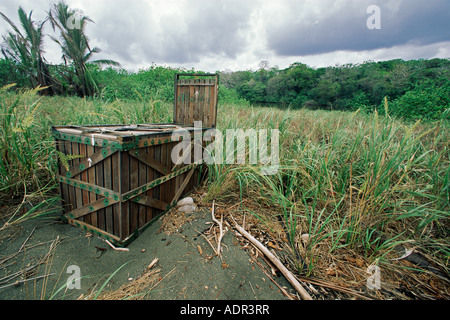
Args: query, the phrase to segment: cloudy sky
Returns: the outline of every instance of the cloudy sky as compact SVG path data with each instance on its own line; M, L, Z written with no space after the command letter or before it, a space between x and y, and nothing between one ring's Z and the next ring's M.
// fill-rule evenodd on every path
M295 62L301 62L314 67L319 67L350 63L359 63L369 60L375 61L401 58L406 60L424 58L450 58L450 0L259 0L66 0L71 7L80 10L94 21L87 29L91 46L101 47L102 51L96 58L114 59L130 70L137 70L154 64L215 72L213 71L257 69L260 61L265 60L272 66L284 68ZM17 22L17 10L20 5L28 12L32 9L35 20L42 20L55 0L0 0L0 11ZM59 63L61 54L56 45L47 36L45 57L53 63ZM0 20L0 34L4 35L9 28L5 21ZM53 34L49 23L45 30L46 34ZM378 7L379 11L372 11L374 5Z

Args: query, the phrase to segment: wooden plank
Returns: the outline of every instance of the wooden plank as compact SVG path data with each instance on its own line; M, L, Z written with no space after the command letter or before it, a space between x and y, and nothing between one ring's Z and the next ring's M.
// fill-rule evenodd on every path
M98 210L109 207L114 204L118 202L118 201L112 199L108 199L104 198L96 201L92 203L87 204L80 208L78 208L66 214L68 218L77 219L97 210Z
M129 177L130 173L129 168L130 170L129 161L130 159L129 152L122 152L121 155L121 189L122 195L130 190L129 183ZM122 203L121 222L121 229L120 238L123 239L129 236L129 225L130 205L129 201Z
M95 164L96 174L96 182L98 187L96 188L103 188L104 186L104 177L103 162L102 162ZM105 230L105 213L103 209L101 209L97 211L97 227L103 230ZM104 197L100 194L96 193L96 200L100 200ZM94 147L94 152L96 153L100 151L102 149L99 147ZM103 192L104 194L104 190L99 189Z
M69 206L70 202L69 189L67 185L61 182L60 183L61 196L62 198L63 212L67 212L71 210L71 209L66 211L67 206ZM57 140L57 150L64 154L66 153L65 146L66 142L61 140ZM61 175L65 174L65 169L62 164L60 160L58 158L59 166L59 171Z
M148 181L147 178L147 165L141 161L139 161L138 164L139 175L138 178L138 185L142 185L146 183ZM144 225L146 221L146 207L142 205L139 205L138 220L138 226L140 227ZM140 149L139 151L139 155L143 158L145 159L146 154L146 150L144 149ZM130 153L134 153L131 150Z
M152 181L154 178L154 173L153 175L154 170L152 167L148 166L147 167L147 181ZM147 153L147 159L152 159L153 161L154 153L153 147L148 147L147 149L146 147ZM154 209L152 208L147 207L147 214L146 221L150 221L153 217L153 215ZM153 190L151 189L147 191L146 194L149 197L153 197Z
M205 118L206 114L205 113L205 109L207 109L205 103L205 95L206 91L205 82L207 80L203 79L202 84L202 85L200 88L200 116L199 114L200 119L202 122L202 126L205 126Z
M172 204L176 203L186 187L194 172L195 168L195 167L191 169L184 180L180 187L175 194L173 198L170 202Z
M205 87L205 94L204 109L205 107L203 119L204 119L204 127L211 127L211 112L210 108L211 102L211 91L209 87Z
M112 190L113 186L112 185L112 174L111 157L107 157L103 162L104 176L104 187L107 189ZM112 207L109 206L104 209L105 213L105 224L106 229L105 229L108 233L112 233L114 232L113 227L113 216Z
M120 151L111 156L112 183L112 190L119 195L119 199L121 199L120 180L121 175L120 168ZM113 223L114 229L113 234L120 235L120 222L121 206L120 202L112 206L113 210Z
M179 112L178 107L180 96L180 88L178 85L179 74L178 76L177 73L174 77L174 97L173 116L173 122L176 123L179 121Z
M140 196L133 200L133 202L134 202L150 207L165 211L168 207L168 203L165 202L160 200L149 197L145 195L140 195ZM144 224L140 225L143 226Z
M138 150L134 150L130 151L130 155L138 160L142 162L146 165L156 170L162 174L167 174L171 172L171 169L167 166L158 161L155 160L147 157L145 150L140 149Z
M84 159L78 159L78 162L69 168L69 172L71 173L71 177L74 177L88 169L90 167L94 166L98 163L109 158L113 154L118 150L112 150L108 148L103 148L88 157L86 156L86 152L82 153ZM86 145L82 144L78 144L80 148L86 148ZM84 150L86 149L81 149Z
M76 202L75 191L73 187L72 186L68 186L69 202L70 206L69 204L68 210L70 211L74 209L76 209ZM72 145L70 141L67 141L65 145L66 154L72 154Z
M83 205L90 203L89 198L89 192L86 190L82 190L82 199ZM79 146L80 154L81 154L86 156L87 154L86 145L83 144L79 144ZM84 182L88 182L88 176L86 171L83 171L80 175L80 180ZM83 221L84 221L90 224L91 222L89 218L91 217L83 217Z
M130 188L133 189L139 187L139 163L136 158L132 157L130 157ZM135 203L131 202L130 205L130 234L134 232L138 227L138 221L139 205ZM131 150L129 152L130 156L135 151Z
M91 167L87 169L87 175L88 177L87 182L90 184L96 185L95 176L95 168L91 166ZM90 224L94 226L97 226L97 214L98 213L94 212L85 217L85 221ZM86 154L88 158L92 156L94 153L94 147L87 144L86 149ZM94 192L88 192L89 198L89 203L91 203L95 201L96 197Z
M153 148L154 152L154 160L161 162L161 146L159 145L160 146L156 146ZM160 187L158 184L157 186L153 188L154 195L153 195L155 199L161 199L161 196ZM152 181L159 179L163 175L156 171L154 171L154 180Z
M60 176L58 178L61 182L69 185L70 186L76 188L74 189L87 190L91 192L94 192L97 196L96 201L99 197L101 198L105 197L111 199L119 200L119 202L121 198L119 194L116 194L113 190L109 189L96 185L86 182L85 182L75 179L68 178Z
M212 115L212 119L210 125L211 127L215 127L216 126L217 116L217 112L218 94L218 79L216 75L216 83L214 87L213 88L213 97L212 101L213 101L211 108Z
M195 98L195 89L193 85L192 84L189 88L189 108L187 112L185 125L193 125L193 117Z
M168 155L167 152L167 144L163 145L161 145L161 162L164 166L168 166L167 165L168 156L169 156L170 159L170 154ZM167 184L168 183L163 183L165 184L161 184L161 195L160 199L163 201L168 201L167 199L169 191Z
M107 237L116 241L120 242L121 240L120 238L112 234L111 234L100 228L98 228L83 222L79 220L68 218L68 223L69 223L75 226L80 227L89 231L90 230L94 231L103 235L106 237Z
M83 205L82 190L78 188L75 188L76 205L75 208L81 208ZM72 142L72 154L75 155L80 155L80 147L79 143L75 142ZM73 166L77 166L80 161L80 158L76 158L72 160L72 164Z

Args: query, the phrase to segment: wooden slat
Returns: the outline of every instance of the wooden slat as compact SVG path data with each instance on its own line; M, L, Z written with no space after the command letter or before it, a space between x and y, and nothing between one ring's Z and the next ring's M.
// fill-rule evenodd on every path
M96 185L95 176L95 168L91 166L92 167L87 169L87 174L88 178L87 182L90 184ZM94 226L97 226L97 214L95 211L85 218L85 221L88 222ZM94 147L89 145L86 146L87 156L88 158L92 156L94 153ZM96 197L94 193L90 192L89 193L89 203L91 203L95 201Z
M102 198L104 199L96 200L95 202L87 204L80 208L78 208L66 214L68 218L71 218L76 219L84 216L92 212L105 208L109 207L114 204L118 202L118 201L112 199Z
M146 191L143 191L144 187L148 189L151 185L155 185L155 183L159 183L158 186L154 187L154 189L156 189L162 184L170 179L172 179L181 174L187 171L188 171L198 165L198 163L194 163L192 164L184 167L166 176L163 176L156 179L150 182L133 189L128 192L124 193L122 196L123 200L126 201L141 194ZM155 198L159 198L156 195Z
M103 163L101 162L95 166L96 174L96 180L98 188L103 188L100 186L104 186L104 176ZM103 230L105 230L105 223L104 210L101 209L97 211L97 227ZM100 147L94 147L94 152L96 153L100 151ZM97 194L96 196L96 200L102 199L101 198L101 196ZM105 192L104 191L100 189L103 194Z
M89 229L97 232L116 241L120 242L121 240L120 238L114 235L109 233L102 229L88 224L78 220L69 218L67 219L69 223L75 226L80 226L86 228L88 231Z
M168 156L167 149L167 144L163 145L161 145L161 162L165 167L167 164L167 154ZM168 192L169 192L167 183L163 183L165 184L161 184L161 194L160 199L163 201L167 201L167 196ZM162 175L166 175L168 174L164 174ZM169 156L170 158L170 153Z
M63 203L63 211L66 212L71 211L66 209L70 202L69 189L67 185L61 182L59 183L60 185L61 195ZM61 140L57 140L57 150L65 154L66 153L65 146L66 142ZM64 174L65 173L65 169L60 161L59 162L59 170L60 174Z
M90 167L94 166L98 163L109 158L113 154L118 150L113 150L106 148L104 148L87 157L85 152L80 154L84 156L83 159L78 159L78 162L69 168L69 172L71 173L71 177L74 177L88 169ZM77 144L80 148L84 148L87 146L83 144Z
M119 195L119 199L121 199L120 194L121 196L121 185L120 180L121 176L120 165L120 151L111 156L112 166L112 180L113 184L112 186L112 190ZM120 235L120 223L121 207L122 207L120 202L113 206L113 215L114 235Z
M83 190L81 191L82 195L82 201L83 205L90 203L89 198L89 193L87 190ZM82 144L79 144L79 150L81 155L86 155L86 145ZM85 171L80 174L80 180L85 182L89 181L88 180L87 172ZM90 217L83 217L84 221L88 223L92 222L89 220L91 219L85 219Z
M165 202L160 200L149 197L145 195L140 195L134 202L147 206L161 210L167 210L168 206L168 203ZM144 225L143 223L141 226Z
M137 159L133 157L130 157L130 188L133 189L139 187L139 163ZM139 205L135 203L131 202L130 205L130 233L134 232L138 227L138 223ZM129 154L131 155L134 151L130 151Z
M147 157L147 155L144 150L140 149L138 150L134 150L130 151L130 155L140 161L161 173L165 175L171 172L170 168L155 160Z
M147 167L147 181L152 181L154 178L154 170L152 167L148 166ZM153 159L154 155L154 148L152 147L148 147L147 149L146 147L147 155L147 159ZM153 217L154 209L149 207L147 207L147 214L146 221L150 221ZM153 190L151 189L144 194L148 196L149 197L153 197Z
M67 184L72 187L76 189L83 190L88 190L90 186L91 188L92 186L93 191L97 196L97 201L99 197L106 197L112 199L114 199L116 195L118 197L117 201L121 199L121 197L112 190L111 189L107 189L103 187L86 182L80 181L76 179L67 178L65 177L59 176L59 180L63 183ZM97 190L98 188L98 192L94 192ZM82 186L80 185L84 185L84 187Z
M121 189L122 195L130 190L129 179L130 174L129 169L130 168L129 163L130 157L128 152L122 152L121 155L121 180L120 178L121 184ZM121 222L120 238L123 239L129 235L129 225L130 205L129 201L124 203L122 203Z
M68 186L69 200L70 207L69 211L76 209L76 202L75 191L74 187L70 186ZM72 154L72 145L70 141L67 141L65 146L66 148L66 154Z
M191 169L184 180L180 187L175 194L175 195L170 203L172 204L177 202L179 198L182 194L193 174L195 169L195 167Z
M104 178L104 187L107 189L112 190L113 186L112 185L112 170L111 157L107 157L103 162ZM105 224L106 229L105 229L108 233L112 233L114 232L113 227L113 211L112 207L109 206L104 209L105 213Z
M142 161L138 162L139 173L138 180L138 185L142 185L146 183L148 181L147 178L147 165L146 165ZM146 221L146 207L142 205L139 205L138 222L138 226L140 227L144 225ZM140 148L139 153L140 156L145 158L147 154L145 149L141 149ZM135 153L132 151L130 151L130 153Z
M194 110L195 94L195 88L192 84L189 88L189 108L186 115L187 120L186 120L185 124L193 124L193 114Z

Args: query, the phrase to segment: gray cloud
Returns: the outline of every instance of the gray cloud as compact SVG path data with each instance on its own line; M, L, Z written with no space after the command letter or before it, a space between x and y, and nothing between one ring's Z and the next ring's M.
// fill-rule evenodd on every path
M221 55L233 59L236 55L244 50L246 45L244 32L248 27L249 16L252 10L250 2L244 3L236 1L181 1L171 2L163 6L151 5L145 5L141 2L119 2L118 6L107 7L103 12L97 12L96 25L91 32L92 36L108 43L109 50L128 61L134 61L138 59L171 63L199 62L202 56L213 55Z
M382 59L386 57L408 58L417 56L428 58L437 56L446 57L450 51L450 0L291 0L147 0L114 1L98 0L65 0L72 8L81 10L95 22L87 27L90 44L102 48L102 53L95 55L96 59L115 59L126 68L135 69L148 66L152 63L213 71L223 68L239 69L256 68L260 60L269 60L272 65L286 66L295 61L311 61L312 65L324 65L336 62L352 62L364 59ZM45 18L45 13L58 0L1 0L0 10L17 22L17 10L20 4L27 12L34 10L33 17L39 20ZM381 30L367 30L366 23L369 14L365 11L369 5L378 5L381 10ZM54 63L60 63L61 52L50 38L46 38L46 58ZM8 28L4 21L0 21L0 34L4 35ZM49 24L45 33L52 33Z
M291 14L291 19L275 24L268 25L271 31L268 36L268 46L279 55L308 55L325 53L340 50L358 51L392 47L398 45L413 43L423 45L450 40L450 2L446 0L410 1L393 0L389 1L357 0L359 1L342 1L338 7L328 9L334 2L320 2L324 9L313 12L304 5L293 6L291 11L297 13L298 17L302 17L303 12L312 12L309 17L295 21ZM381 30L368 30L366 23L370 15L366 12L368 5L379 5L381 12Z

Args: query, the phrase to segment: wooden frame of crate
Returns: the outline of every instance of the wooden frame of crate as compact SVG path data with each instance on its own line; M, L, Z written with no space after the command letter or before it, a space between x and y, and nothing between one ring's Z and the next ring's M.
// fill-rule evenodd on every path
M72 126L52 126L52 131L58 156L58 176L63 207L63 219L73 225L103 237L118 245L126 245L158 217L176 204L177 200L192 191L201 181L203 170L201 159L194 162L194 152L190 153L190 161L176 165L172 161L171 155L173 148L183 141L183 135L173 133L180 129L192 139L191 148L195 143L205 147L205 143L201 139L204 131L215 126L217 105L218 75L178 75L175 79L174 123L162 124ZM194 121L202 121L207 127L198 128L193 126Z

